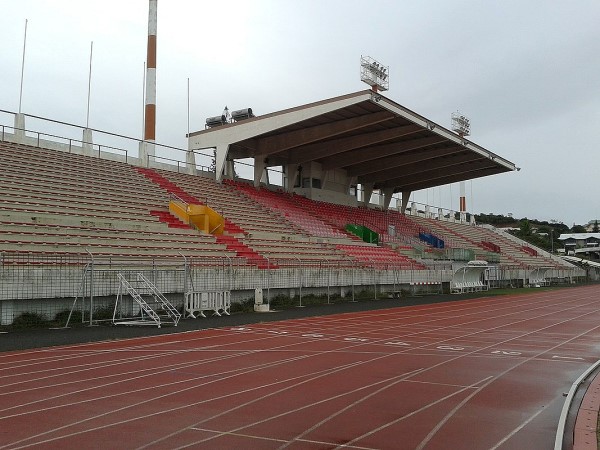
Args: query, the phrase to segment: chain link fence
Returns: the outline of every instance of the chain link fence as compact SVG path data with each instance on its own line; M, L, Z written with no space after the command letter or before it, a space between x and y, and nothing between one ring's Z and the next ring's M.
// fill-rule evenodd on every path
M372 299L449 292L449 285L456 267L452 262L433 261L430 270L378 264L376 268L351 260L340 261L285 259L269 260L266 268L240 258L197 258L153 259L96 257L91 254L74 256L22 253L1 253L0 258L0 317L2 325L10 324L20 313L33 312L51 319L57 314L74 308L81 312L81 321L90 321L106 316L111 309L119 289L118 272L130 278L140 272L147 278L177 307L182 307L185 292L230 291L233 304L253 301L256 289L262 289L266 303L287 301L287 305L303 306L308 301L318 299L322 302L354 301L360 298ZM531 268L516 266L499 266L490 266L489 279L491 288L526 286ZM580 281L586 274L580 269L551 269L544 274L550 283Z

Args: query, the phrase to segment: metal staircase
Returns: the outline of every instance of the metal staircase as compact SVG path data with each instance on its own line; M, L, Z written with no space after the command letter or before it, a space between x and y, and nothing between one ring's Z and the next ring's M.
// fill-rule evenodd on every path
M172 324L176 327L182 315L167 298L158 290L154 284L141 273L136 273L135 279L129 279L122 273L118 273L119 287L113 315L113 324L118 325L156 325L159 329L162 324ZM140 308L139 313L131 317L123 317L123 296L130 295Z

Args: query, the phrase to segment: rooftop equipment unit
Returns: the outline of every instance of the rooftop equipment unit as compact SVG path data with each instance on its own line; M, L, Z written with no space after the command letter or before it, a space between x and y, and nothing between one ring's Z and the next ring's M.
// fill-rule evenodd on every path
M206 121L206 127L210 128L223 125L227 123L227 120L225 115L219 115L221 116L216 116L207 118Z
M252 108L244 108L246 109L235 110L237 111L232 111L231 115L233 120L237 122L243 120L254 117L253 113Z

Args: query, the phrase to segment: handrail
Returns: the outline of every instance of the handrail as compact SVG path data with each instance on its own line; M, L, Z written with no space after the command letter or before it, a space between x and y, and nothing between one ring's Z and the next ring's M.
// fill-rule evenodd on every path
M39 116L28 114L21 113L23 116L58 124L80 129L89 129L90 131L105 134L111 136L117 137L139 142L145 142L150 143L166 148L183 151L188 151L177 147L171 146L164 144L160 144L153 142L147 141L140 139L115 133L92 128L86 127L79 125L47 118ZM17 114L11 111L0 109L0 113ZM65 138L60 136L52 136L54 137Z
M175 162L177 163L178 173L180 168L180 163L185 165L187 167L188 163L178 160L161 156L153 155L148 155L148 158L154 158L156 161L157 159ZM202 172L211 172L210 167L194 163L193 164L193 165L197 170L199 167ZM207 156L209 155L205 155L203 156Z
M49 137L63 140L68 141L69 145L69 151L71 148L71 144L72 142L91 145L92 149L97 146L99 153L102 148L107 149L116 150L125 153L125 157L127 161L129 150L98 143L89 142L78 139L55 135L53 134L41 132L24 128L18 128L6 125L0 125L2 128L2 140L4 140L4 129L6 128L11 129L15 131L22 131L26 133L32 133L37 135L37 144L39 148L40 136Z
M56 120L34 115L21 113L23 116L47 122L66 126L82 130L87 130L104 135L115 137L135 142L152 144L159 147L167 149L175 150L187 153L189 151L205 156L211 157L212 155L198 151L208 149L213 147L205 147L194 149L185 149L165 144L158 143L137 138L120 134L79 125L67 122ZM26 129L18 128L7 125L0 125L2 128L2 135L4 135L4 128L7 128L20 131L38 134L38 140L40 135L71 141L79 142L83 142L76 139ZM105 148L110 148L116 150L127 152L128 150L112 146L89 143L93 145L100 145ZM0 113L16 115L16 112L0 109ZM4 140L4 136L2 136L2 140Z
M568 393L560 415L555 440L554 450L562 450L567 417L576 393L580 386L589 376L593 372L600 366L600 360L599 360L588 368L572 385Z

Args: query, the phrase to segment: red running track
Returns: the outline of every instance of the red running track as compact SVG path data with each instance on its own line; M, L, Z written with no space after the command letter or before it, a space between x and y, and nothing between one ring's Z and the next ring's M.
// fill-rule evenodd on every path
M0 448L166 448L311 449L334 448L369 449L551 449L564 396L575 379L598 358L600 339L600 300L595 286L409 307L266 323L238 327L0 354Z

